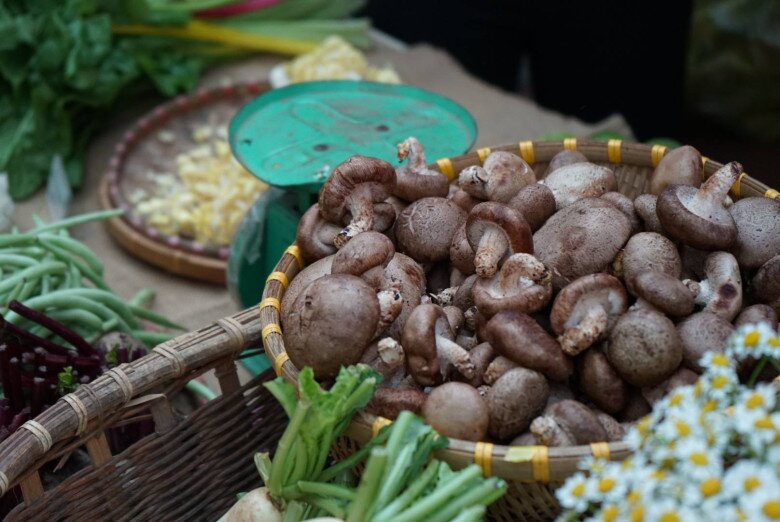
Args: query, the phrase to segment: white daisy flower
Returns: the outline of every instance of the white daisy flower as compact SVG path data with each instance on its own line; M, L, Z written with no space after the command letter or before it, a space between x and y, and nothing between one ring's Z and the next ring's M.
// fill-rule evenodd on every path
M775 521L780 520L780 479L776 475L770 483L764 483L755 489L750 493L740 497L740 508L745 515L747 520L754 521Z
M580 512L584 512L589 507L589 498L592 493L593 487L590 483L589 479L582 473L577 473L567 479L561 487L556 491L556 495L562 507Z
M677 472L690 479L695 482L715 476L720 476L722 472L723 466L722 458L719 452L715 451L707 444L706 440L699 438L693 438L682 441L676 445L677 468Z
M726 353L738 360L751 356L758 359L763 356L778 357L778 340L776 332L766 323L759 323L740 326L727 342Z
M645 522L685 522L698 519L699 518L694 510L681 505L673 499L664 498L645 504L644 516L642 520Z
M757 489L773 483L777 477L771 466L752 460L745 459L737 462L725 471L723 478L723 485L724 495L738 499L744 496L752 493Z

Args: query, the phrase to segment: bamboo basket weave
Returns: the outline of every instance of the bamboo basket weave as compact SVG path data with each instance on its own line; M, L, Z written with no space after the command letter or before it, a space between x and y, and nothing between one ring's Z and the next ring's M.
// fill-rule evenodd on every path
M509 522L521 520L534 521L551 520L560 510L554 495L555 488L576 471L578 460L589 455L617 460L626 458L631 453L625 443L596 443L585 446L554 448L539 446L508 447L489 443L451 440L449 447L437 455L456 469L474 463L480 465L487 476L496 475L508 481L508 493L489 508L492 519ZM569 138L563 141L527 141L491 148L483 148L458 157L441 159L429 166L454 180L462 169L470 165L481 164L491 151L509 151L518 154L533 167L538 176L544 177L550 158L564 149L581 151L590 161L612 167L618 181L618 190L632 199L647 191L650 175L667 150L665 146L625 143L620 140L598 141ZM264 348L276 372L292 382L297 382L298 371L286 354L280 322L280 302L289 283L304 266L298 248L292 245L285 253L268 279L260 305ZM342 457L350 454L391 421L365 413L352 423L334 449L336 455ZM743 173L732 189L732 196L737 199L752 196L779 197L777 191ZM703 157L705 178L723 165Z

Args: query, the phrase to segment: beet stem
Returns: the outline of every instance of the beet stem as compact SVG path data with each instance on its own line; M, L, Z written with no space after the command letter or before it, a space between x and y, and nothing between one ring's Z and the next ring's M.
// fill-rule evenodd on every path
M14 300L8 303L8 308L21 316L46 328L66 341L75 347L80 355L87 356L94 353L94 348L84 339L72 330L63 324L40 312L24 305L18 301Z

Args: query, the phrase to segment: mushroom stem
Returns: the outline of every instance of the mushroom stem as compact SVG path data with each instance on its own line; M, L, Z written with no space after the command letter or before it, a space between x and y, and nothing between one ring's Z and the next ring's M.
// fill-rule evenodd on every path
M530 430L538 444L553 447L564 447L576 445L576 442L569 432L560 426L553 417L547 415L538 417L531 422Z
M447 288L436 294L429 294L433 302L443 307L450 306L453 304L453 300L458 289L458 286Z
M476 331L476 317L478 312L476 306L470 306L464 313L464 323L467 329L472 331Z
M691 210L698 215L709 215L709 209L714 205L720 206L723 202L732 186L736 183L742 170L742 166L737 162L731 162L721 168L705 181L694 197L691 203Z
M568 355L575 356L593 344L605 334L607 330L608 320L608 315L605 309L599 305L588 310L583 317L575 327L566 329L563 334L557 337L563 351Z
M400 367L404 362L404 352L400 343L394 339L389 337L387 337L380 340L377 345L378 355L381 360L390 367Z
M482 199L488 199L485 187L488 178L488 174L485 169L479 166L469 166L462 170L459 175L458 183L461 188L472 196Z
M684 279L682 282L690 291L694 297L694 301L697 305L706 306L713 296L713 289L708 279L698 282L688 279Z
M376 293L380 309L380 318L377 324L377 328L374 337L378 336L386 330L400 314L403 304L403 300L400 292L397 286L392 286L389 288Z
M372 230L374 222L373 196L375 192L374 187L369 183L364 183L356 186L347 198L346 205L353 217L349 225L340 231L333 240L333 244L340 249L353 237L362 232Z
M475 368L467 351L453 341L441 335L436 335L436 341L437 355L440 362L441 371L444 377L449 373L449 367L453 366L467 379L473 379Z
M509 245L506 237L501 230L493 226L489 226L485 231L480 240L475 254L474 263L477 275L483 278L488 278L493 276L497 272L499 262L506 252Z
M536 284L546 276L552 278L543 263L530 254L516 254L509 257L502 267L499 285L503 291L518 288L528 288Z
M413 170L421 170L420 174L427 174L427 172L424 151L419 141L415 137L410 137L397 145L397 156L400 162L407 158L409 159L408 166Z
M495 383L503 374L514 368L520 367L519 365L507 358L502 356L498 356L489 364L484 373L483 380L486 384L491 385Z

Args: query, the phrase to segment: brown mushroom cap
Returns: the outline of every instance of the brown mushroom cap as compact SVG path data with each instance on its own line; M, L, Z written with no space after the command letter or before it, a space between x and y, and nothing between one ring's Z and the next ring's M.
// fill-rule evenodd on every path
M620 419L625 422L633 422L638 420L647 415L652 411L652 407L639 391L640 390L632 389L629 395L626 407L619 415Z
M395 169L388 163L380 159L362 156L353 156L345 162L337 166L321 189L319 196L319 210L323 218L333 223L340 223L346 213L353 215L352 223L338 235L335 242L338 247L358 233L373 229L373 204L382 202L389 197L395 186Z
M703 177L703 168L701 154L692 146L686 145L677 148L666 154L657 165L652 175L650 182L649 193L658 196L668 185L684 185L698 188L701 184Z
M665 314L674 317L681 317L689 315L694 311L695 306L693 294L683 282L676 278L661 272L643 272L634 278L634 294Z
M465 212L453 202L444 198L431 198L420 199L409 205L399 216L395 226L395 233L398 249L421 263L433 263L448 260L451 245L456 231L466 217Z
M525 368L515 368L502 375L489 390L487 396L487 402L490 414L489 434L500 441L509 440L527 430L531 422L545 406L549 392L549 388L546 380L542 374Z
M396 253L385 269L385 275L388 279L398 281L401 285L400 290L403 301L401 312L387 331L387 335L397 340L401 340L401 334L408 318L414 308L419 304L426 287L426 279L422 267L411 258L401 253ZM300 275L291 281L291 288Z
M512 369L520 367L517 363L503 356L498 355L489 363L483 375L483 380L485 384L492 385L505 373Z
M608 437L606 431L593 411L582 403L572 400L566 400L553 404L543 416L533 420L530 429L539 444L556 447L578 445L606 441Z
M468 384L460 382L447 382L437 387L431 392L422 409L422 414L426 422L441 435L461 440L480 441L484 439L488 429L490 418L487 405L476 389Z
M733 162L724 166L715 173L698 189L689 186L677 185L670 185L658 196L657 207L657 214L661 224L669 236L692 247L704 250L726 250L735 242L737 234L736 224L728 210L722 204L729 190L737 180L743 169L739 163Z
M625 429L616 419L607 413L596 410L595 409L593 412L607 435L606 442L614 442L622 440L625 435Z
M732 254L725 252L714 252L707 257L705 264L705 271L707 279L698 283L688 280L684 281L692 293L697 304L704 306L704 310L720 316L730 322L736 317L742 307L742 285L740 269L736 259Z
M474 251L469 243L466 231L466 222L464 221L459 227L455 233L450 248L450 260L453 266L465 275L471 275L475 273L476 269L474 265Z
M522 366L542 373L553 381L566 382L573 372L573 362L561 351L560 347L550 335L529 316L515 311L505 311L495 315L486 325L486 339L498 353Z
M680 256L674 243L660 234L653 232L642 232L631 237L625 246L622 261L623 277L627 290L635 295L634 280L638 275L648 272L659 272L670 276L676 279L680 277L682 268Z
M629 392L628 386L609 362L603 352L597 349L586 350L577 362L580 386L583 392L600 408L609 413L615 414L624 409L627 404Z
M341 367L357 363L365 349L375 335L380 318L380 307L375 291L361 279L355 276L341 274L324 276L314 281L301 292L283 319L287 352L293 364L297 367L311 366L317 379L321 380L335 377Z
M635 310L627 313L620 317L611 332L606 352L609 361L624 380L635 386L654 386L670 376L679 365L682 359L682 344L673 322L660 313L647 310Z
M384 284L384 269L394 257L395 251L393 244L386 236L378 232L369 231L358 234L334 255L331 267L331 274L347 274L359 276L367 275L369 284L376 288ZM378 273L367 274L374 269L379 269Z
M728 208L737 226L737 238L732 248L732 252L743 269L754 269L758 268L775 255L780 254L780 201L762 197L752 197L741 199Z
M403 411L410 411L416 414L420 415L429 396L422 391L412 388L403 388L379 387L374 394L372 398L366 406L366 410L371 413L393 420Z
M738 328L743 325L747 324L766 323L774 330L778 330L778 315L770 305L760 304L756 304L745 308L744 308L737 318L734 323L735 328Z
M599 197L605 193L617 190L617 181L611 169L588 162L572 164L558 168L546 176L543 183L550 188L554 195L557 209L559 210L568 206L579 200L586 198Z
M426 164L424 150L419 141L414 137L410 137L398 145L398 157L400 161L407 158L409 159L408 165L396 169L396 184L392 194L402 199L411 202L424 197L446 197L449 192L449 180L442 173L429 169Z
M529 165L518 156L510 152L502 151L497 151L489 154L485 160L482 167L472 166L463 169L459 175L458 183L461 189L475 197L481 199L506 203L516 195L523 187L536 181L535 174Z
M612 204L627 217L631 226L631 235L641 232L642 222L636 212L633 201L622 193L613 191L604 194L599 198Z
M634 199L634 207L638 215L644 224L645 230L649 232L655 232L663 235L665 232L657 215L657 196L650 194L643 194Z
M539 229L549 217L555 213L556 209L555 197L549 187L540 183L533 183L524 187L509 201L508 205L512 208L520 212L533 232Z
M553 289L558 290L577 278L584 275L604 271L612 261L628 239L630 234L630 224L625 215L608 202L593 197L579 201L554 214L533 236L535 256L553 273Z
M431 304L423 304L416 307L408 318L402 333L402 344L406 357L407 369L416 382L424 386L432 386L437 384L449 373L451 365L467 378L472 378L474 369L467 352L453 341L454 337L444 310L439 306Z
M489 365L496 355L495 351L489 343L485 342L478 344L469 350L469 356L473 363L475 368L474 377L466 382L475 387L481 386L484 382L484 375Z
M474 284L472 291L474 302L478 308L487 318L503 310L512 310L524 313L533 313L545 307L551 298L552 292L552 276L540 261L528 254L518 253L511 256L505 261L498 273L491 278L479 278Z
M550 315L552 330L559 336L558 340L564 352L570 355L575 355L606 336L613 327L619 316L625 312L628 301L625 289L615 277L605 273L598 273L584 276L574 281L562 289L554 301Z
M682 366L670 377L656 386L642 389L641 393L650 404L654 404L663 398L676 388L683 386L695 384L699 377L697 373Z
M699 373L703 373L704 369L700 362L702 357L709 351L724 352L726 339L734 331L734 327L728 321L709 312L700 312L690 316L677 325L677 329L682 345L683 364L688 368Z
M780 315L780 254L775 256L764 264L756 273L752 280L751 284L753 292L757 300L770 306Z
M481 277L491 277L496 271L500 262L507 257L515 253L533 253L533 242L530 228L520 213L503 204L494 202L484 202L475 206L469 214L466 223L466 232L468 241L475 253L474 263L477 274Z
M314 204L304 213L299 222L296 231L296 237L295 242L299 247L304 260L309 264L325 257L336 253L337 249L333 242L334 238L341 231L341 227L333 224L322 218L319 212L319 204Z
M307 266L291 280L289 285L283 296L281 304L281 316L285 317L287 312L297 298L301 291L314 281L320 278L331 273L331 267L334 256L328 256L317 261Z
M578 163L584 163L588 162L588 158L579 151L564 150L555 154L552 158L548 166L547 173L550 173L562 167Z
M450 199L466 212L470 212L473 207L483 201L476 198L461 189L458 188L451 193ZM455 185L450 185L453 187Z

